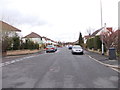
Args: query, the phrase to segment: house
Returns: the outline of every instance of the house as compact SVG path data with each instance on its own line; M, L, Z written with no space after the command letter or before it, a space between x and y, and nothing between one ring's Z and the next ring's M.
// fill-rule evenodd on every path
M43 35L42 40L45 46L52 44L53 45L57 45L59 44L55 41L48 38L44 36Z
M87 41L91 36L91 35L87 35L83 37L84 41L85 45Z
M103 27L99 29L92 33L91 35L87 35L83 37L84 41L85 45L86 43L89 38L93 38L94 37L102 30L103 30Z
M45 46L48 46L46 45L52 44L52 43L51 39L48 38L43 36L42 39Z
M112 32L113 28L112 30L112 27L106 27L106 28L105 30L103 26L102 28L99 29L94 32L90 35L88 35L84 36L84 43L86 43L87 39L92 38L96 37L94 36L99 36L103 34L101 33L110 32L108 31Z
M74 45L79 43L79 40L75 41L73 43Z
M43 44L42 37L38 34L34 32L31 32L31 33L27 35L24 37L23 38L24 43L26 39L28 39L34 42L34 43L38 43L40 48L41 48Z
M101 29L97 34L96 32L96 36L103 35L101 34L106 33L113 32L113 31L112 27L108 27Z
M42 38L42 40L45 46L47 45L47 39L44 35Z
M21 32L22 31L17 28L3 21L0 21L0 29L3 29L0 31L2 31L1 35L2 34L1 36L3 36L7 34L8 35L11 37L15 35L15 33Z
M0 21L0 45L2 45L1 48L2 46L2 56L6 56L7 50L9 46L9 42L7 41L9 41L9 37L12 37L16 35L16 33L20 32L22 31L17 28L3 21ZM3 44L1 44L1 43L2 43Z
M43 42L45 45L46 46L49 44L51 44L51 39L48 38L43 36L42 38Z
M57 45L59 43L55 42L57 41L51 40L51 42L53 45Z

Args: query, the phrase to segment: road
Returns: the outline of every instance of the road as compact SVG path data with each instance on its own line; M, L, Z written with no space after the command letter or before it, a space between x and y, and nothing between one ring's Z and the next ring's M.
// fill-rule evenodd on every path
M37 54L32 55L34 56L28 56L11 64L6 65L2 67L2 83L3 88L117 88L118 86L118 73L110 68L103 65L97 62L90 58L88 57L90 56L86 55L86 50L84 55L73 55L72 56L71 51L64 47L65 48L60 48L57 52L53 53Z

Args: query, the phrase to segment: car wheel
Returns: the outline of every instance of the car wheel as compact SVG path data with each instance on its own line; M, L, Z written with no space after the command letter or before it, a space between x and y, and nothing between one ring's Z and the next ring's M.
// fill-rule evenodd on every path
M81 54L83 55L85 53L82 52Z

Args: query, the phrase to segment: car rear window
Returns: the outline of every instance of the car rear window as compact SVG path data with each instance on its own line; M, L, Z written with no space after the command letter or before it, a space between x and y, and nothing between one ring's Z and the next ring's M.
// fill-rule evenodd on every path
M73 46L73 48L81 48L83 47L77 46Z
M55 47L52 45L48 45L50 46L46 46L49 47Z

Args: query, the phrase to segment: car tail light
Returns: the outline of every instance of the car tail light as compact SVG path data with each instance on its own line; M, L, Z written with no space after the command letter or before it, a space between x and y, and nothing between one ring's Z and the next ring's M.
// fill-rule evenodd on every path
M50 48L53 49L55 48Z
M48 49L47 47L46 50Z

